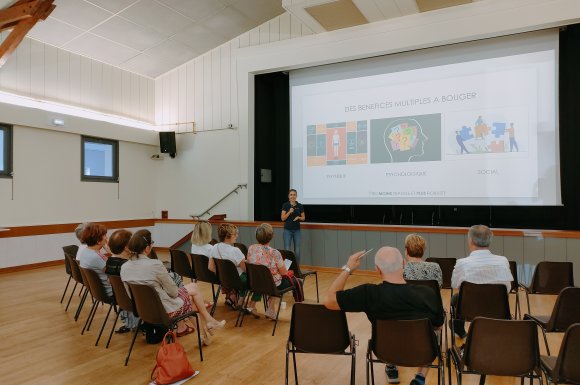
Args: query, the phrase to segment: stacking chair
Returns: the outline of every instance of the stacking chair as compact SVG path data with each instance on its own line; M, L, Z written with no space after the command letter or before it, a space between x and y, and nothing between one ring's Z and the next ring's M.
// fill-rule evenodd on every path
M106 316L104 320L95 344L97 346L109 317L111 311L114 307L116 312L117 312L115 300L114 296L109 297L106 292L105 288L97 272L90 269L81 268L81 272L88 285L91 294L93 298L93 304L86 322L81 333L82 334L89 328L93 320L99 305L102 304L109 304L109 308Z
M243 253L244 257L246 257L247 259L248 250L247 246L245 244L236 242L235 244L234 242L234 247L237 247Z
M571 325L575 323L580 323L580 287L566 287L558 295L551 316L542 316L526 314L523 318L533 320L541 328L545 342L547 354L550 355L546 332L564 332Z
M542 379L539 364L540 359L537 335L537 329L532 321L526 320L505 320L477 317L473 321L470 327L464 347L463 354L453 350L447 359L449 378L449 385L452 385L451 368L451 361L453 361L456 370L457 382L461 385L463 373L480 375L480 385L484 384L487 375L506 376L514 376L521 377L522 385L525 377L530 378L530 385L534 378L538 378L541 385Z
M286 349L285 384L288 385L289 369L289 355L292 354L295 382L298 385L298 380L296 360L296 353L305 353L347 355L351 356L351 369L350 384L355 385L356 353L356 340L354 335L349 332L346 316L344 312L331 310L319 304L295 303L292 309L290 331Z
M406 280L407 284L420 285L428 287L432 289L439 297L442 305L443 302L440 289L439 284L437 280ZM447 318L447 312L444 308L445 314L443 327L445 335L445 347L443 352L446 352L448 348L448 337L446 324ZM440 334L439 344L441 348L443 346L442 342L443 330Z
M132 346L143 322L155 325L162 325L166 327L170 330L176 327L178 322L190 317L194 317L196 321L196 325L198 341L200 353L200 360L203 361L202 345L199 320L197 313L193 311L177 317L169 318L156 290L152 287L147 285L128 283L135 306L137 312L140 318L138 325L133 335ZM125 364L126 366L128 362L129 356L127 357Z
M216 270L217 276L221 286L230 289L239 291L244 289L244 285L239 275L237 268L231 260L221 259L216 258L214 261L216 265ZM240 306L238 315L235 326L237 327L245 308L244 306Z
M70 246L65 246L63 247L63 251L65 256L64 260L65 264L65 270L68 277L67 283L63 292L60 302L61 303L63 302L65 295L68 289L68 287L72 278L72 273L69 260L66 256L67 254L72 256L73 258L74 259L78 250L78 246L76 245L68 245ZM75 289L77 284L75 281Z
M191 278L192 282L196 280L196 276L191 263L189 257L186 252L178 249L170 249L171 261L171 270L182 277L186 277Z
M517 263L514 261L509 261L510 272L511 272L513 279L511 286L510 293L515 293L515 311L514 318L519 320L522 316L519 299L519 291L520 287L518 279L517 268Z
M280 309L280 307L284 294L293 290L293 286L280 290L278 290L275 285L272 275L268 267L263 265L253 264L246 262L246 271L248 275L249 289L244 300L243 307L245 308L252 294L259 294L263 296L264 306L267 307L268 303L267 297L275 297L279 298L278 307L272 334L274 336L278 321ZM245 313L243 313L238 326L242 326Z
M531 284L527 286L521 283L520 286L525 290L528 309L528 313L531 313L530 309L529 294L549 294L556 295L560 293L560 291L566 287L574 286L573 269L573 264L570 262L562 262L542 261L537 265L532 278Z
M377 320L373 328L372 337L369 341L366 360L366 371L367 385L370 383L374 384L374 363L386 363L408 367L425 366L438 369L438 385L444 385L444 362L434 329L429 319L420 319L416 320ZM432 363L437 358L437 364Z
M106 346L108 348L118 320L120 311L122 310L126 311L131 312L137 317L136 311L134 308L133 302L129 296L125 287L120 277L115 275L109 275L109 281L111 284L115 298L115 301L117 305L117 310L116 315L113 326L110 333ZM127 363L133 347L133 343L131 343L128 354L126 358L126 363Z
M279 250L283 258L291 261L290 270L293 270L296 277L301 279L305 281L306 277L311 276L309 275L314 275L316 282L316 286L317 302L319 302L319 290L317 272L313 270L302 270L299 265L293 252L288 250Z
M511 319L508 295L505 284L476 284L468 282L463 282L460 287L457 303L455 307L451 306L451 323L452 345L450 349L459 355L459 350L455 343L454 332L455 334L454 320L462 320L470 322L477 317L484 317L496 319L503 319L507 320Z
M209 258L207 256L198 254L191 254L191 259L193 267L193 270L195 273L197 281L209 283L212 285L212 293L213 305L209 313L213 316L216 308L217 303L221 289L221 286L216 274L208 269ZM215 285L217 285L217 290L215 289Z
M75 286L74 286L68 301L65 311L67 311L78 283L81 285L80 293L81 295L81 299L78 306L74 316L75 322L77 321L87 296L89 294L89 290L87 285L85 285L79 265L76 260L72 255L65 254L65 258L67 258L69 262L69 266L71 267L71 272L72 276L75 281Z
M541 366L546 376L548 383L556 384L561 383L580 384L580 323L575 323L567 329L562 342L559 353L557 357L549 356L541 356Z
M443 283L442 288L447 289L451 289L451 294L453 294L453 289L451 286L451 280L453 272L456 262L456 258L439 258L431 257L426 259L427 262L432 262L436 263L440 266L442 273L442 277Z

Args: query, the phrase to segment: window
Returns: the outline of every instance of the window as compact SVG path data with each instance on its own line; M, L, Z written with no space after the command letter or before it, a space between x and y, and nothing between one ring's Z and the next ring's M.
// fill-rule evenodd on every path
M0 124L0 177L11 177L12 173L12 126Z
M81 170L81 181L118 182L118 141L88 137L83 136L81 140L81 157L82 161Z

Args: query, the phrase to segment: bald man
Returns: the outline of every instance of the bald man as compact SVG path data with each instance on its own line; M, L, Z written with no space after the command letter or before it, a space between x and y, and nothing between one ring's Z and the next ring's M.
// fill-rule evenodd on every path
M326 294L324 305L329 309L350 312L365 312L374 329L376 320L384 319L407 320L428 318L435 328L442 327L444 320L444 310L439 296L429 287L407 284L403 277L403 273L405 262L399 250L392 247L381 247L375 255L375 267L383 282L379 284L364 284L347 290L343 289L350 274L360 266L363 252L358 252L350 256L342 271L331 285ZM424 385L428 368L420 367L410 385ZM399 383L398 371L395 365L387 365L386 370L389 383Z

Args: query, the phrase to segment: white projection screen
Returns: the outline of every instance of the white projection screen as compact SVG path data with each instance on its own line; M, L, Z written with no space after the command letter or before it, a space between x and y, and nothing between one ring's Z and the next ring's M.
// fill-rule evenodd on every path
M550 30L439 47L349 62L296 70L290 72L291 106L291 186L299 191L301 202L309 204L414 205L561 205L557 106L558 30Z

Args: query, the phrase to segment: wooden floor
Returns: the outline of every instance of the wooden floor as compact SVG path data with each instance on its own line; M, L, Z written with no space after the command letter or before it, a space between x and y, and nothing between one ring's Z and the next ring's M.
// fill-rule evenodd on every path
M1 384L147 384L154 363L158 345L147 345L143 337L138 337L128 367L123 365L130 341L130 334L114 335L109 349L105 349L103 340L96 348L94 344L99 328L106 313L106 307L100 307L90 331L81 336L80 332L89 311L89 306L85 307L78 322L74 322L74 313L80 298L75 295L68 312L64 312L66 303L58 303L67 279L63 266L0 275L0 369ZM285 345L288 336L290 314L293 301L287 296L288 306L282 313L275 337L271 336L273 322L263 318L258 321L247 317L242 328L234 328L236 314L224 305L222 296L215 314L216 318L228 320L225 329L217 333L211 346L204 348L204 361L200 363L198 348L193 334L179 339L185 347L193 366L201 374L187 383L220 384L284 384ZM298 356L299 381L303 384L348 384L350 358L303 354ZM365 384L365 354L370 333L370 324L364 314L350 313L348 317L349 326L359 342L357 351L356 384ZM532 301L532 312L536 314L550 314L555 296L533 296ZM518 385L520 379L488 376L487 385ZM334 278L335 274L319 273L321 297ZM352 275L347 283L349 287L365 282L377 282L376 278ZM315 300L314 279L308 278L305 289L307 301ZM408 384L414 374L413 368L400 368L401 384ZM552 354L557 354L562 334L551 334L549 338ZM376 365L376 384L387 384L383 366ZM478 385L479 376L468 375L464 377L465 385ZM429 385L437 384L436 371L432 370L426 380ZM209 297L209 285L201 283L204 293ZM449 304L449 292L444 290L444 303Z

